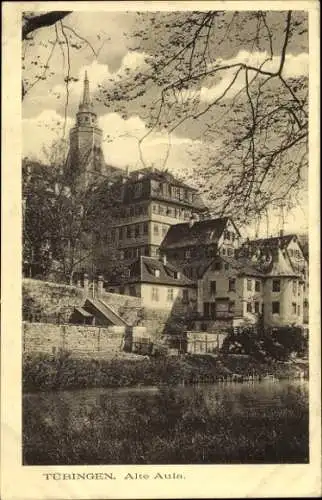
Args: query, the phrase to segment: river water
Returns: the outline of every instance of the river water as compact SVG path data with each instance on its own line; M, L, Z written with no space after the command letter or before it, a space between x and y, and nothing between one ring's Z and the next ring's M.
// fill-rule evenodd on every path
M170 389L154 387L103 388L24 394L24 416L25 460L26 464L67 463L190 463L201 463L306 462L308 458L308 381L262 381L260 382L207 384L180 386ZM86 438L91 443L97 439L100 444L107 434L114 447L114 455L101 444L100 452L95 448L90 455L85 445ZM142 451L141 455L134 455L125 462L123 458L129 456L123 449L126 441ZM147 436L155 436L163 443L157 451L151 447L151 439L145 443ZM190 448L197 438L205 449L201 458L195 448ZM221 455L213 451L218 442L209 443L216 438L226 449ZM66 446L67 452L53 448L57 439ZM172 449L177 439L181 453ZM43 451L39 456L39 446L43 441ZM75 443L78 452L72 451ZM53 442L46 452L52 437Z

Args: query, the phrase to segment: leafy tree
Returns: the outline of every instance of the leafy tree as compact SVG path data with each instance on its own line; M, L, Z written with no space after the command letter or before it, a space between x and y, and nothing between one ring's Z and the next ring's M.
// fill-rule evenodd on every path
M146 164L143 152L146 139L154 131L169 134L169 153L173 134L186 136L186 130L197 140L202 141L202 146L189 150L195 165L194 172L186 174L203 192L210 202L215 215L229 214L245 222L266 213L270 206L284 206L288 208L298 203L298 197L307 181L308 113L308 75L303 71L289 71L291 57L307 51L307 13L299 11L272 12L268 11L180 11L176 12L145 12L127 13L135 18L134 27L124 34L129 49L145 55L143 68L134 72L129 69L126 77L103 84L95 97L97 102L109 108L112 101L115 111L125 118L136 113L147 123L146 133L137 139L142 164ZM48 58L41 62L23 55L24 83L24 97L37 82L55 74L50 67L51 55L59 48L67 62L64 78L66 85L65 118L67 114L69 87L75 79L71 71L71 62L74 52L86 48L96 60L106 40L101 33L97 34L98 43L95 47L69 23L72 13L48 13L47 18L28 14L24 20L31 30L23 39L27 55L37 42L32 38L36 30L44 26L54 25L55 31L48 41ZM37 63L39 70L34 81L29 81L28 69ZM302 61L295 61L299 69ZM164 160L165 167L169 155Z
M91 273L104 272L108 275L113 272L125 272L124 266L119 261L116 250L110 242L108 235L111 221L117 210L117 202L116 193L108 186L94 183L85 190L74 190L72 186L67 184L64 173L64 168L59 164L44 165L24 158L23 165L23 191L24 209L23 242L25 267L27 274L38 275L42 277L54 276L56 280L60 278L69 283L73 282L75 273L82 269L91 270ZM57 157L56 142L52 152L53 159Z

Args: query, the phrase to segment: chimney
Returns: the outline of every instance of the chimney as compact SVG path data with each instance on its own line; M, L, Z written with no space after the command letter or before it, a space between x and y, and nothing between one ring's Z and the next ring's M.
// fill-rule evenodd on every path
M161 258L163 265L166 265L167 263L167 256L164 254L162 254Z
M282 228L279 232L279 236L282 237L284 236L284 231Z

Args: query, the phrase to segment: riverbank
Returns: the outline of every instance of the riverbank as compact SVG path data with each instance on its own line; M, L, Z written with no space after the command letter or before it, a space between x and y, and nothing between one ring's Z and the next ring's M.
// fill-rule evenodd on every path
M23 465L175 464L233 464L308 463L308 388L306 382L284 381L269 384L264 381L244 384L209 384L156 388L146 387L122 389L85 389L77 391L51 391L26 394L23 399Z
M178 357L150 358L136 356L132 359L111 359L107 360L77 359L65 355L55 356L38 354L25 356L23 360L23 392L33 392L53 390L65 390L104 387L121 387L163 385L174 386L180 384L210 383L230 381L242 382L249 380L261 380L267 377L280 380L299 378L308 378L308 366L304 364L268 360L264 362L245 355L228 355L224 356L200 355L186 355Z

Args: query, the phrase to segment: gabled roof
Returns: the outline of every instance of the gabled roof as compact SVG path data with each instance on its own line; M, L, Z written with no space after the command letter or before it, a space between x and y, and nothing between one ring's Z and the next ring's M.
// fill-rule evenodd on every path
M258 248L271 248L269 249L277 248L281 248L283 249L287 247L294 237L297 241L298 237L294 234L290 234L288 235L278 236L274 237L264 238L246 241L243 246L244 246L248 245L249 247Z
M260 267L253 263L250 259L244 258L235 258L223 256L219 254L211 260L208 265L203 274L205 274L213 263L216 262L221 261L225 263L229 264L230 268L234 269L237 273L245 276L256 277L263 277L263 272Z
M125 284L136 283L150 283L162 285L183 286L195 286L194 282L188 278L180 271L176 267L169 263L165 263L155 258L144 256L140 256L130 267L130 272L129 277L119 280L119 283Z
M273 277L297 277L301 276L301 273L294 270L290 260L286 252L279 248L267 251L264 259L260 259L256 261L250 258L241 255L234 258L219 255L214 258L205 270L204 274L214 262L220 260L226 263L240 275L245 276L262 278Z
M191 225L190 223L183 223L174 225L170 227L161 245L161 249L179 248L191 246L196 246L202 244L204 245L212 243L217 243L227 225L228 220L232 221L227 217L221 217L223 218L211 219L207 219L195 222ZM235 230L239 233L238 229Z

